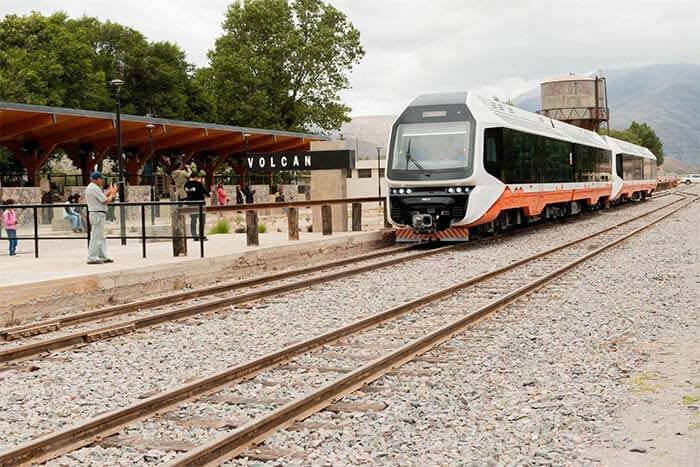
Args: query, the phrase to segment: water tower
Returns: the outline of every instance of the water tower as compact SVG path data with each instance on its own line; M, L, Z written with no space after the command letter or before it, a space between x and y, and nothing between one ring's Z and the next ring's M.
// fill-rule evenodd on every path
M541 109L539 114L593 131L597 130L601 124L609 122L609 112L607 101L606 79L599 74L583 75L573 73L546 80L540 84L541 88Z

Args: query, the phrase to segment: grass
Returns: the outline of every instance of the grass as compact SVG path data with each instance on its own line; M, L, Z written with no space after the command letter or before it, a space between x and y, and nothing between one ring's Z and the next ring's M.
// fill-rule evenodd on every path
M700 402L700 395L686 395L682 397L682 403L687 406L694 405Z
M656 388L650 384L650 380L652 379L652 375L647 373L643 373L635 377L630 378L629 382L633 387L634 392L640 393L649 392L656 392Z
M231 229L230 222L225 218L220 218L216 223L209 232L208 235L222 234L226 234L230 233Z

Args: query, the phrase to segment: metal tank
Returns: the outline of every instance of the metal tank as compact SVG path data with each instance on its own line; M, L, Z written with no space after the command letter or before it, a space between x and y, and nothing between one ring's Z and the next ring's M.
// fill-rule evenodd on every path
M609 121L609 110L607 104L606 79L598 74L586 75L572 73L546 80L540 84L541 90L541 110L537 112L542 115L593 131L597 130L601 124Z

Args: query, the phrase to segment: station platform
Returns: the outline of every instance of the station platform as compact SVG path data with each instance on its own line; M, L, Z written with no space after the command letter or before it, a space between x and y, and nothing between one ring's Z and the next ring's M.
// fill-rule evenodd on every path
M127 246L122 246L119 240L108 240L108 254L116 261L110 264L86 265L87 244L85 240L48 240L40 242L40 258L34 258L32 241L20 241L18 255L10 258L4 250L0 255L0 294L4 297L0 307L0 325L10 322L23 322L34 317L47 316L58 312L133 300L145 294L158 294L190 287L197 287L225 280L236 280L273 271L322 262L394 244L393 230L378 230L366 232L337 232L330 236L314 233L301 232L299 241L289 241L286 232L271 232L260 234L258 247L247 247L245 234L230 234L210 235L205 244L205 257L200 259L200 243L192 240L188 241L188 256L173 257L171 241L147 243L147 258L142 258L142 246L140 240L129 240Z

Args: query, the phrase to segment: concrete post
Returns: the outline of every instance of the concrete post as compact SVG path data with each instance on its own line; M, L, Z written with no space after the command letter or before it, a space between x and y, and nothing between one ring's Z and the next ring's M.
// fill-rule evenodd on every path
M345 170L313 170L311 174L310 190L311 194L311 200L340 199L347 198L347 180ZM346 205L333 205L332 208L333 231L340 232L344 232L348 230L348 217ZM311 143L311 151L320 150L354 149L354 145L348 149L346 146L346 141L334 140L336 141L319 141ZM314 232L322 231L322 222L321 209L318 205L312 208L313 228Z
M299 240L299 223L298 208L289 208L287 213L288 223L288 236L289 240Z
M180 212L180 206L171 206L171 218L173 254L174 257L182 256L187 256L187 241L186 237L187 233L185 218L185 215Z
M356 232L362 230L362 203L352 203L352 231Z
M323 235L332 235L333 229L332 214L332 210L330 205L324 205L321 207L322 217L322 229Z
M257 211L253 210L246 210L246 226L247 246L259 246L259 238L258 215Z

